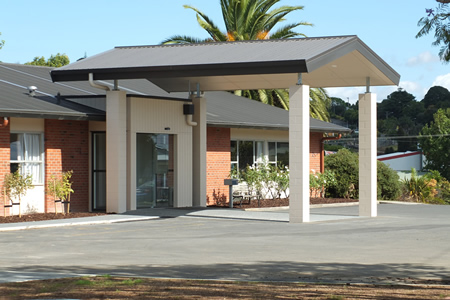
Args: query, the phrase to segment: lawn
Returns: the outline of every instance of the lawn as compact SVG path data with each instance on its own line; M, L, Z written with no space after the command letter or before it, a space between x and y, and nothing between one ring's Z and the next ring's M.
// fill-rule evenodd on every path
M107 275L102 276L70 278L0 284L0 299L77 299L450 299L450 286L442 285L377 285L343 284L314 284L275 282L247 282L165 279L135 278L114 277Z

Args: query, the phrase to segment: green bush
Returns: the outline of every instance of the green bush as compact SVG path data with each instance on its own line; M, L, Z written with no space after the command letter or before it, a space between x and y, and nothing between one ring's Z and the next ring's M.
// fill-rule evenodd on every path
M358 154L353 153L347 149L340 149L336 154L330 155L325 157L325 169L332 171L335 175L336 183L334 186L330 186L327 191L327 196L331 197L342 198L358 198L358 167Z
M383 200L396 200L401 194L401 182L399 177L396 171L395 171L385 164L383 162L377 161L377 195L378 199Z
M336 154L330 155L325 157L325 169L334 172L336 179L336 184L327 188L327 197L346 198L352 198L357 199L359 196L359 157L357 153L353 153L346 149L341 149ZM378 199L385 199L394 200L398 198L401 192L401 183L396 172L383 163L381 162L377 162L377 195Z

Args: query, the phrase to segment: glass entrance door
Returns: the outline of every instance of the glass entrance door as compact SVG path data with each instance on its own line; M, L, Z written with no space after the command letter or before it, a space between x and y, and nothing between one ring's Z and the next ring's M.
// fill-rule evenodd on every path
M136 137L136 205L137 209L143 208L166 207L173 207L173 135L163 134L138 133Z
M91 166L92 174L92 210L97 211L99 210L104 211L106 210L106 132L93 132L92 135L92 168Z

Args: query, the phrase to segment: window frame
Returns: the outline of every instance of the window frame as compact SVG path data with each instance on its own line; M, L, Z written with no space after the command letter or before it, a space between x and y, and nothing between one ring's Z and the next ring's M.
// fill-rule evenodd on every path
M45 157L44 136L44 132L22 131L10 131L10 158L9 162L10 166L10 172L12 172L12 165L14 164L20 167L22 164L29 163L40 164L40 181L35 180L35 178L32 178L32 185L36 186L45 185ZM11 137L13 135L17 135L20 141L20 136L26 134L33 134L39 136L39 152L40 152L38 161L22 160L15 160L11 159L12 140ZM20 173L24 174L23 172Z

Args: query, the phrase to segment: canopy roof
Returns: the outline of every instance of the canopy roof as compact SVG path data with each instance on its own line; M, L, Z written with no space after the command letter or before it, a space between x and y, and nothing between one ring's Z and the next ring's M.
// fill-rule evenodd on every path
M242 41L236 42L146 46L118 47L111 50L79 61L52 71L52 81L87 81L89 73L94 73L94 80L105 80L145 78L169 92L194 90L199 83L202 91L286 88L296 84L298 80L298 74L302 72L302 82L312 87L343 87L366 86L368 77L372 86L398 85L401 76L356 36L341 36L339 37L327 37L275 40Z

